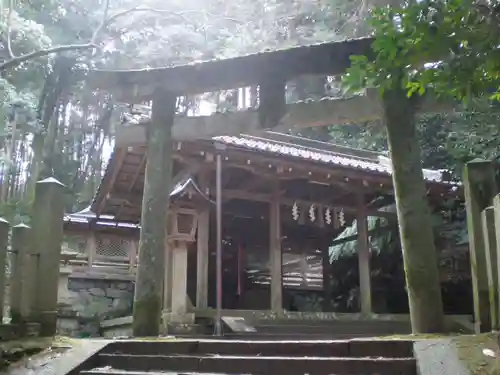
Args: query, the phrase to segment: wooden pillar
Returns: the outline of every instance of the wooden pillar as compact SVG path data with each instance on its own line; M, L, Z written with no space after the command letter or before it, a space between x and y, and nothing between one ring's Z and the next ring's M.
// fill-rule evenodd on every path
M481 217L481 213L486 207L490 206L496 191L496 186L494 178L494 170L492 162L476 159L466 164L464 171L463 178L466 204L467 220L469 239L472 284L473 288L474 313L476 332L486 332L490 331L492 326L490 313L489 294L485 248L485 240L482 229Z
M4 321L3 320L5 303L6 273L6 266L8 243L8 237L10 225L9 222L2 218L0 218L0 322Z
M270 287L271 295L271 310L276 313L282 313L283 309L282 296L282 260L281 237L280 201L279 192L279 186L276 181L273 194L274 198L270 203L270 214L269 218L270 226L270 263L271 289Z
M137 263L138 247L138 243L136 239L135 238L131 238L128 243L127 249L128 248L127 252L129 257L129 272L131 273L133 272L135 268Z
M196 308L200 309L204 309L208 307L208 274L209 252L209 208L207 207L202 210L199 214L198 220L197 239L197 280L196 303Z
M36 183L35 192L35 198L32 212L31 249L37 249L39 253L39 264L36 279L35 305L33 309L35 319L40 323L40 336L54 336L57 328L57 309L61 245L63 236L64 194L65 186L54 178L50 177Z
M164 272L163 291L163 312L170 312L172 307L172 279L173 281L172 272L173 268L172 267L172 254L173 250L168 238L165 242L164 250L165 262Z
M20 324L25 322L29 319L32 295L31 288L33 282L30 265L32 261L30 251L29 243L30 227L24 224L18 224L12 228L12 251L10 293L10 312L12 323L16 324Z
M187 255L187 247L186 243L179 240L173 248L172 257L172 321L181 321L187 312L187 265L188 260Z
M323 292L324 296L323 301L323 311L328 312L332 310L331 305L331 269L329 249L329 244L325 243L325 241L322 241L322 252L323 284Z
M496 240L494 211L493 207L487 207L482 213L481 219L482 221L483 234L485 241L485 251L487 268L487 272L489 296L490 311L492 330L498 330L499 298L498 276Z
M94 231L92 231L86 239L86 245L87 259L88 263L87 265L89 269L89 271L92 267L93 262L97 252L97 243L96 236Z
M208 307L208 276L209 254L210 213L210 206L206 206L199 211L197 233L197 278L196 301L196 308L200 309L204 309ZM208 171L202 171L198 177L198 184L201 190L205 193L208 192L210 175Z
M136 277L133 316L133 336L159 336L160 330L165 266L165 250L167 223L167 212L169 204L169 194L171 186L172 148L171 131L174 120L176 105L176 95L158 87L153 94L152 113L151 121L146 129L147 149L147 158L142 206L141 227L139 246L139 259Z
M368 220L365 203L362 195L359 195L357 209L357 229L358 235L357 239L358 261L359 274L360 296L361 313L368 315L372 313L371 281L370 266L370 248L368 230Z
M495 231L496 245L494 249L496 254L496 264L493 264L493 267L495 267L497 272L497 278L498 292L497 299L499 304L499 308L497 316L497 320L496 324L500 329L500 271L499 273L500 267L500 193L494 197L493 201L494 221Z

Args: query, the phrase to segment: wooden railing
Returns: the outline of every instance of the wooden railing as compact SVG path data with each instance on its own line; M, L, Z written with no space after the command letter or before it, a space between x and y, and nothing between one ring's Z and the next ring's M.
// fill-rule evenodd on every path
M88 232L86 234L74 233L67 233L65 237L65 241L63 245L63 253L62 262L72 268L74 272L131 273L135 272L137 261L137 253L138 239L131 236L124 236L116 234Z

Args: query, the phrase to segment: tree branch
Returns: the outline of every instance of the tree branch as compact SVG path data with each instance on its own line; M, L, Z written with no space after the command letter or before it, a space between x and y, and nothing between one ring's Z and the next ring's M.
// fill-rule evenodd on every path
M15 1L11 0L9 2L9 8L7 18L7 26L6 30L7 38L7 52L9 56L10 59L15 58L15 56L12 50L11 31L11 24L14 2Z
M11 56L12 58L0 64L0 72L7 69L14 67L22 63L35 58L42 57L55 53L95 48L99 48L97 41L99 36L105 28L111 24L119 18L131 13L140 12L150 12L160 14L166 14L182 18L187 23L193 23L190 19L186 17L186 14L195 13L207 14L206 12L199 10L190 10L179 12L157 9L146 7L135 7L115 13L108 18L109 4L110 0L106 0L102 21L93 34L89 43L81 44L63 45L36 51L15 57ZM239 22L238 20L230 19L235 22Z
M76 50L80 50L94 48L99 47L92 43L88 43L86 44L79 44L58 46L50 48L40 50L25 54L11 59L0 64L0 71L8 69L18 65L29 60L40 57L46 56L53 53L57 53L67 51Z

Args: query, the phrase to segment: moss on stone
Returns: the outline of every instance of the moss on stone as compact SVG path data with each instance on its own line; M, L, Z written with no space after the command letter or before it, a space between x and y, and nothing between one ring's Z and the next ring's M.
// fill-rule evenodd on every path
M132 326L133 328L133 335L136 337L149 337L158 336L161 316L161 298L153 294L146 296L142 296L142 299L134 301L133 322Z
M488 333L488 334L456 336L453 341L457 349L459 359L464 362L464 363L471 373L473 375L500 375L500 358L493 358L483 354L483 349L490 349L497 353L500 352L499 341L498 343L499 337L498 333Z
M9 341L0 343L0 371L11 365L28 357L50 350L52 351L57 350L63 350L71 348L78 341L76 340L64 337L57 337L55 338L31 338Z

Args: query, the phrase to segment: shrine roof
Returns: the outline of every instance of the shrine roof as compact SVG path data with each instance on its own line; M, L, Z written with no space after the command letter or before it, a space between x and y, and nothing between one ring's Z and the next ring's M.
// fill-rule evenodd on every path
M92 205L91 205L84 209L75 213L65 214L63 219L65 223L86 224L94 223L99 226L104 226L126 228L140 228L139 224L119 221L112 215L99 215L99 218L96 213L92 211ZM171 190L170 195L171 199L179 197L190 188L209 202L212 202L198 186L192 177L187 173L181 180L177 182Z
M214 141L239 148L270 154L276 156L287 156L319 163L339 166L371 172L377 172L391 175L392 171L391 160L385 154L341 146L280 133L270 132L266 132L260 137L247 135L235 136L224 136L212 138ZM447 171L439 170L423 169L424 179L430 182L437 182L454 185L458 183L446 181Z
M323 185L328 184L330 174L357 186L370 186L374 189L392 189L392 168L390 160L384 153L362 150L275 132L266 131L258 135L221 136L210 139L179 142L174 143L177 160L189 160L198 165L207 165L205 159L206 155L221 152L225 160L229 160L233 168L244 168L251 164L252 168L263 168L268 171L268 166L294 172L286 172L296 179L319 181L318 178L325 179ZM121 215L120 220L134 220L140 216L140 201L144 179L146 151L144 141L138 134L134 144L123 143L116 148L111 157L102 180L92 204L92 209L101 214ZM447 179L448 175L447 171L424 169L423 174L430 193L435 196L444 195L457 196L461 195L461 184ZM186 170L191 178L198 172Z

